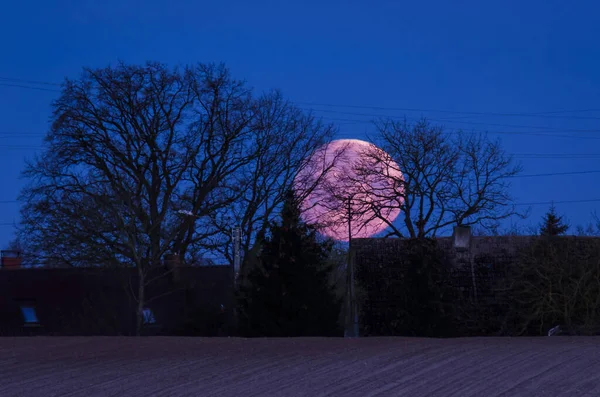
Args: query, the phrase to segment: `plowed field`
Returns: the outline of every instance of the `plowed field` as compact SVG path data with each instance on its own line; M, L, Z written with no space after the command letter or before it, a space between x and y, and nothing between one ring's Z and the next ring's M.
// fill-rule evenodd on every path
M37 337L33 338L0 338L0 396L270 396L438 396L442 397L545 396L600 396L600 338L568 337L516 338L477 338L441 340L398 338L327 339L321 338L307 339L170 338L166 337L128 338L57 338Z

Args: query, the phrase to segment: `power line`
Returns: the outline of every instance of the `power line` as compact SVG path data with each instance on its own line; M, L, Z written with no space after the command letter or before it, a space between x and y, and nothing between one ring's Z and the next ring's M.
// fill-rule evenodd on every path
M18 84L12 84L0 82L0 86L9 87L13 87L29 89L44 91L53 92L62 92L59 90L57 90L40 87L27 86Z
M45 147L39 146L35 146L17 145L0 145L0 149L11 150L43 150L44 148Z
M585 203L592 202L600 202L600 199L585 199L583 200L573 200L553 201L541 202L519 203L514 204L520 206L525 206L542 205L563 204Z
M471 131L475 133L485 133L495 135L511 135L536 136L552 138L578 139L587 140L600 140L600 136L591 136L569 135L544 133L512 131L476 130ZM32 133L2 132L0 132L0 139L18 136L44 137L46 134ZM321 119L328 121L337 121L348 122L348 124L371 124L371 121L361 120L331 118L321 117ZM446 131L450 134L457 133L457 131Z
M600 202L600 198L596 199L589 199L571 200L567 200L536 202L514 203L514 205L519 206L533 206L542 205L565 204L587 203L596 202ZM0 223L0 226L17 226L17 222L6 222L4 223Z
M514 156L589 156L600 156L600 153L513 153Z
M37 137L45 137L46 135L47 134L39 133L27 133L7 132L0 132L0 138L9 138L26 136Z
M579 119L600 120L600 117L589 117L567 116L550 116L554 114L584 112L598 112L600 109L584 109L578 110L556 111L537 112L527 113L509 113L487 112L454 111L448 110L431 109L421 108L407 108L372 106L346 105L326 104L322 103L302 102L295 102L296 104L304 106L316 106L338 108L345 108L364 109L390 111L404 111L419 112L440 113L455 114L487 116L520 117L539 117L558 118Z
M481 122L465 121L457 121L431 118L427 118L428 120L446 123L453 123L473 125L484 125L504 127L515 128L528 128L548 131L569 132L577 132L598 133L600 130L596 129L572 129L558 128L539 126L525 125L505 124ZM410 119L417 119L408 117L395 115L364 113L348 112L333 110L306 108L301 108L304 110L309 111L330 113L339 114L358 116L393 119L399 120Z
M512 154L512 157L519 159L549 159L553 160L586 159L596 159L600 158L600 154L534 154L526 155L516 154Z
M478 112L455 111L428 109L400 108L393 108L369 106L339 105L302 102L296 102L299 104L318 106L388 110L421 111L426 111L434 113L466 114L481 115L514 116L528 116L559 113L600 111L600 109L588 109L564 111L556 111L533 113L510 113ZM550 131L595 133L600 132L600 130L582 129L567 129L526 125L517 125L467 121L461 121L445 119L431 119L429 120L446 123L454 123L474 125L486 125L516 128L529 128ZM48 85L53 86L62 86L56 83L0 77L0 86L21 88L52 92L62 92L59 90L20 84L8 83L2 81L9 81ZM498 131L489 131L479 131L494 134L504 134L542 136L547 136L555 138L580 139L600 139L596 137L573 136L567 135L545 134L539 134L528 132ZM381 117L386 118L397 119L410 118L394 115L370 114L320 109L303 109L305 110L343 114L358 116ZM336 121L341 121L349 124L372 123L368 120L344 119L330 119ZM600 119L599 117L588 119Z
M600 130L596 129L574 129L558 128L538 126L524 125L505 124L493 123L482 122L464 121L451 121L440 119L431 119L429 120L440 122L447 122L460 124L477 125L487 125L499 127L520 128L528 128L546 131L571 132L596 133L600 132Z
M466 134L477 133L497 135L512 135L535 136L554 138L576 139L587 140L600 140L600 136L565 135L561 134L537 132L511 131L480 130L474 129ZM338 121L346 122L346 124L373 124L373 120L334 118L320 116L320 119L328 121L333 121L340 122ZM443 133L450 134L454 134L460 132L465 133L463 130L447 130ZM416 118L406 117L407 120L417 120ZM568 130L560 130L563 131L570 131Z
M556 134L546 133L524 132L502 131L473 130L476 132L488 134L513 135L534 136L553 138L579 139L588 140L596 140L600 139L600 136L590 136L570 135Z
M507 153L509 155L518 160L591 160L600 159L600 154L587 155L585 154L561 155L552 154L548 155L541 154L537 155L518 155ZM557 173L533 175L517 175L514 177L548 176L553 175L587 174L600 172L595 170L588 171L582 171L562 173ZM0 145L0 150L43 150L46 148L39 146L33 146L29 147L25 146L10 146Z
M600 140L600 136L565 135L561 134L537 132L511 131L483 130L478 130L474 129L467 133L477 133L497 135L539 136L541 137L573 139L588 140ZM347 124L370 124L374 123L370 120L341 119L340 119L321 117L322 120L345 121L350 122ZM443 133L452 134L460 132L466 133L463 130L447 130ZM565 132L570 130L561 130ZM410 120L412 118L406 118Z
M557 176L564 175L589 174L596 173L600 173L600 170L588 170L586 171L576 171L570 172L550 173L530 174L522 175L518 175L508 176L505 178L516 178L537 177Z
M558 160L589 159L596 159L600 158L600 153L506 153L516 159L530 159L534 160L537 159L541 160L546 159ZM43 150L47 148L42 146L28 145L20 145L0 144L0 149L7 150ZM8 136L3 136L0 132L0 139L5 138L13 138ZM22 134L14 134L17 135L24 135ZM596 138L600 140L600 137Z
M578 139L589 140L600 140L600 136L591 136L569 135L545 133L511 131L477 130L472 130L473 133L485 133L495 135L511 135L536 136L552 138ZM1 132L0 133L0 139L11 138L17 136L44 137L46 134L34 133ZM348 122L348 124L357 124L361 123L366 124L371 124L371 121L347 119L329 118L321 117L321 119L328 121L339 121ZM459 131L446 131L446 133L451 134L457 133Z
M293 102L298 105L307 106L316 106L334 108L344 108L365 109L391 111L408 111L417 112L440 113L461 115L484 116L523 117L562 118L571 119L594 120L600 120L600 117L576 116L552 116L557 114L591 112L600 112L600 109L584 109L553 111L531 112L505 113L499 112L485 112L463 111L421 108L371 106L361 105L351 105L309 102ZM30 89L36 89L55 92L60 92L60 90L50 89L46 89L39 87L32 87L31 84L38 85L42 85L58 87L62 87L62 84L53 82L34 80L5 77L0 77L0 85ZM523 126L517 126L520 127L542 129L546 129L549 127ZM456 121L457 123L474 124L483 124L492 125L488 123L462 122ZM325 111L327 110L312 109L316 111ZM30 84L29 85L15 84L16 83ZM498 124L497 126L511 126ZM338 111L329 111L331 112L342 113ZM347 113L359 115L358 113Z
M0 77L0 80L11 82L23 83L30 84L42 85L55 86L61 86L61 84L49 82L28 80L15 78L4 77Z

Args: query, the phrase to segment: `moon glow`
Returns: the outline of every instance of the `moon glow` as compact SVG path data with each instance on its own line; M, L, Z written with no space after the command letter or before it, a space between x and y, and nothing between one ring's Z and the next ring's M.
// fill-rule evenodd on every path
M340 139L323 146L312 155L308 162L308 166L302 169L295 178L294 185L298 192L310 181L314 183L326 167L332 167L324 175L321 182L301 202L302 217L305 222L316 225L319 231L329 237L339 241L347 241L351 238L367 238L379 233L387 228L388 224L376 216L376 212L380 211L380 217L391 223L399 214L402 201L396 183L402 180L402 175L396 163L384 152L371 143L354 139ZM386 161L373 161L374 157Z

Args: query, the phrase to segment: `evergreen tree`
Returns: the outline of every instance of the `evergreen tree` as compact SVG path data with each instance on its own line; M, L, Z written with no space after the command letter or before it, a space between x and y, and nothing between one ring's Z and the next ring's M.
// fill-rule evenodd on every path
M545 215L540 229L540 235L545 236L556 236L565 234L569 227L569 225L564 222L562 217L557 214L553 204Z
M331 268L327 260L333 244L329 241L320 242L315 230L301 220L294 193L290 192L284 205L280 224L271 224L269 236L266 240L260 253L259 266L251 270L248 278L249 284L242 287L239 305L240 311L240 331L247 336L333 336L341 333L338 321L341 305L330 282Z

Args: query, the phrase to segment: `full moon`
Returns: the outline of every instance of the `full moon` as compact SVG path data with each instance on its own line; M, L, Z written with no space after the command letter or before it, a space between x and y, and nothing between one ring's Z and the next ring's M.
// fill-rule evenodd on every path
M369 142L353 139L340 139L327 144L316 150L303 169L299 172L294 181L294 185L297 192L304 190L306 186L317 186L303 198L301 205L302 217L305 222L315 225L321 233L337 241L347 241L351 238L368 238L383 231L400 213L401 195L401 185L398 189L398 182L403 180L398 166L385 152Z

